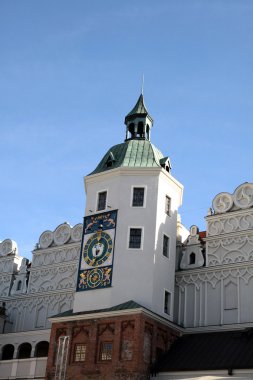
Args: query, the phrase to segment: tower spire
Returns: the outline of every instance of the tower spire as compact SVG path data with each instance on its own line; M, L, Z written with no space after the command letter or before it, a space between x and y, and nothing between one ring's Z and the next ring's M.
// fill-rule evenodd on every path
M144 73L142 76L142 83L141 90L141 94L144 95Z
M129 112L125 118L125 123L127 127L126 132L126 140L135 139L139 139L150 140L150 130L153 124L153 119L149 114L144 102L143 90L144 84L144 77L143 75L142 88L142 92L137 101L133 109Z

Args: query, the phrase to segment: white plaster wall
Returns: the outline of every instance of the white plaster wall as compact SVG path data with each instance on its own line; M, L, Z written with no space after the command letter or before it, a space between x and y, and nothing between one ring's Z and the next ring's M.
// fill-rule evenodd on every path
M253 262L248 263L241 263L230 265L225 265L213 268L201 268L197 270L189 270L176 273L176 294L178 294L178 300L175 304L177 308L175 315L175 322L183 324L186 327L211 326L216 326L228 324L247 323L252 322L253 318L253 307L251 302L253 291ZM226 296L233 300L231 307L227 307ZM190 290L191 286L195 286L195 294ZM194 309L194 323L192 323L192 312ZM231 287L227 295L227 287Z
M47 318L57 314L63 311L71 309L73 307L74 289L67 289L60 292L48 292L44 294L40 294L36 296L32 295L24 295L17 297L12 297L6 300L5 298L7 318L11 322L10 328L3 330L6 332L14 332L34 330L42 328L49 328L51 325Z
M47 358L33 358L29 359L25 359L5 360L0 362L0 379L6 380L7 379L15 379L19 378L24 380L33 379L41 380L45 379L46 368L47 362Z
M174 290L175 276L176 247L177 235L178 209L181 205L183 192L183 186L168 173L164 170L162 170L159 177L158 189L157 208L156 227L154 269L154 281L152 301L153 307L156 312L173 321ZM165 289L171 293L171 313L169 316L164 313L164 293ZM164 256L162 251L163 247L163 236L164 234L168 236L170 240L169 254L168 258ZM165 203L166 195L171 198L171 212L169 216L165 212Z
M91 215L96 212L97 193L107 189L107 202L108 210L118 209L118 216L115 242L112 287L108 288L79 292L75 294L74 312L110 307L128 301L133 300L158 313L163 315L163 307L164 289L173 292L174 276L177 219L176 210L181 200L182 186L162 169L150 169L120 168L85 178L87 196L86 215ZM129 227L142 227L144 232L143 249L128 249L128 235ZM146 187L145 207L131 207L132 193L132 187ZM164 232L171 238L171 259L162 257L161 247ZM165 195L172 197L172 214L169 218L165 212Z

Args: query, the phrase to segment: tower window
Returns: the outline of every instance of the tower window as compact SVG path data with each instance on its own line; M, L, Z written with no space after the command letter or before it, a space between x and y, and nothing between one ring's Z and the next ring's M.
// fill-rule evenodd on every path
M144 131L144 126L143 122L139 122L138 125L138 132L137 132L139 137L143 138L144 136L145 138Z
M74 357L74 361L76 362L85 361L86 353L86 345L84 344L76 344L75 346Z
M141 187L134 187L133 189L132 206L135 207L143 207L144 205L144 196L145 188Z
M112 159L110 158L109 157L106 163L106 167L111 167L113 163Z
M99 193L98 194L97 211L100 211L105 209L106 207L106 203L107 193L108 192L104 191Z
M107 168L112 167L115 161L115 159L113 153L114 152L110 152L107 159L105 163L105 165Z
M164 256L168 258L169 256L169 237L165 235L163 235L163 256Z
M129 126L129 131L131 135L131 138L134 138L135 136L135 124L133 123L132 122Z
M166 214L170 216L171 214L171 199L170 197L166 195L165 202L165 210Z
M168 314L169 316L171 313L171 293L166 290L165 289L164 298L164 313Z
M101 343L100 352L100 360L104 361L108 361L112 360L112 352L113 346L112 342L103 342Z
M129 241L129 248L138 249L142 248L141 247L142 232L142 228L130 228Z

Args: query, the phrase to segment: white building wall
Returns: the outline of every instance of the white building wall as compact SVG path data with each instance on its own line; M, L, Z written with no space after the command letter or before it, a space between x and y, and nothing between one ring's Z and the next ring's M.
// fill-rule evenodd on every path
M253 308L251 300L253 292L253 212L252 208L253 202L253 184L246 183L239 186L232 195L227 193L220 193L214 198L213 205L214 212L206 217L207 225L207 235L205 239L206 257L206 263L205 267L184 270L176 272L176 291L178 295L177 309L175 315L175 321L185 327L214 326L253 322ZM188 249L186 245L185 252Z
M174 281L177 219L177 209L181 203L182 187L174 178L162 169L156 168L122 168L86 177L85 181L87 194L86 209L86 215L91 215L96 212L97 196L98 192L107 191L107 210L118 209L117 223L114 256L112 287L108 288L75 293L74 312L110 307L127 301L132 300L158 313L163 315L164 290L166 289L171 292L173 297ZM130 227L143 228L143 245L141 249L128 249ZM133 187L145 187L145 198L144 207L131 207ZM161 247L163 236L163 230L170 237L171 257L165 260L161 256ZM172 197L171 216L166 216L165 209L165 195ZM166 318L172 318L165 314Z

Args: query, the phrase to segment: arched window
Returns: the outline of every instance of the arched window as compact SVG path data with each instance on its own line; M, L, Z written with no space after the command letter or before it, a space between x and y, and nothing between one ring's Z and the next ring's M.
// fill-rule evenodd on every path
M112 152L110 152L105 164L107 168L112 166L115 161L115 160L114 156Z
M2 360L12 360L13 358L14 350L14 346L10 344L8 344L4 346L2 350Z
M132 139L135 135L135 127L134 123L131 123L129 126L129 131L131 134Z
M196 258L196 256L194 252L193 251L190 255L190 263L188 264L192 265L190 264L195 264Z
M49 344L47 341L42 341L38 343L37 344L35 350L35 355L33 356L38 357L46 357L48 356Z
M30 343L23 343L19 346L18 353L18 359L21 359L30 358L32 347Z
M22 282L23 281L19 280L17 286L17 290L21 290Z
M149 141L150 138L150 128L148 124L147 123L146 130L147 136L146 136Z
M145 137L144 129L144 125L143 122L139 122L138 125L137 133L139 137Z

